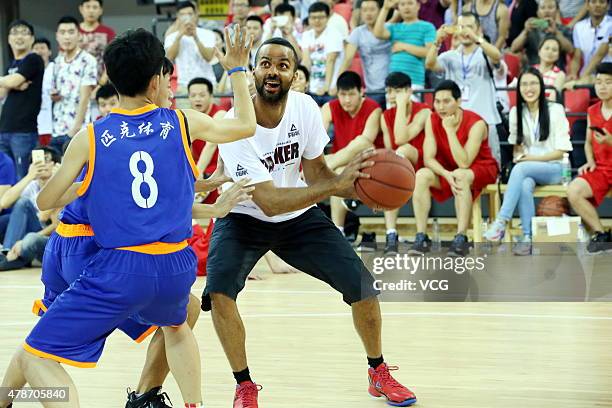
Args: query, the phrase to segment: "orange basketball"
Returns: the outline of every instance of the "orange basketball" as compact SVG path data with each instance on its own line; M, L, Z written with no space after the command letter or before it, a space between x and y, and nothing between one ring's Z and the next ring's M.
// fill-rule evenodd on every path
M536 212L536 216L560 216L565 214L569 214L570 210L570 206L568 200L564 198L557 196L547 196L540 201L537 207Z
M371 175L370 179L360 178L356 180L355 185L358 196L361 201L369 207L375 210L389 210L398 208L406 204L411 197L413 192L415 181L415 171L413 166L409 160L398 155L394 151L387 149L376 149L376 155L369 159L375 162L374 166L361 170L366 173Z

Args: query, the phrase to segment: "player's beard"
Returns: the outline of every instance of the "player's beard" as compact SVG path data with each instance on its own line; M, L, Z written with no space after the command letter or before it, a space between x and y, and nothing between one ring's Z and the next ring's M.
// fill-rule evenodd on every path
M259 96L261 96L266 102L271 103L277 103L284 99L289 91L291 84L283 84L282 79L279 78L280 86L280 90L276 93L270 93L265 89L264 85L266 80L258 81L256 79L255 84L256 90Z

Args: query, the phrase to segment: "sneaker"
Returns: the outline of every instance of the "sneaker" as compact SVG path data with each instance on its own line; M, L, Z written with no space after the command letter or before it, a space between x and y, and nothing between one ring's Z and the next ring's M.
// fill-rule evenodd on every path
M457 257L464 257L469 254L469 249L470 245L467 236L463 234L456 234L449 248L447 255Z
M608 232L597 232L592 236L588 245L587 246L587 250L589 254L596 254L607 251L612 250L612 238L609 230Z
M399 383L391 376L390 371L398 370L398 367L390 367L385 363L383 363L375 369L371 368L368 369L369 384L368 393L374 397L386 397L388 405L403 407L413 405L417 400L416 395L407 388Z
M365 233L365 231L362 235L361 243L357 249L362 252L375 252L377 249L376 235L374 232L370 233Z
M413 255L421 255L426 253L431 250L431 240L426 233L417 233L412 247L408 250L408 254Z
M498 242L504 238L505 234L505 222L497 220L495 220L491 225L487 231L482 235L487 241Z
M394 254L398 253L398 249L399 241L397 232L394 232L386 234L386 242L384 250L384 254Z
M527 235L524 235L516 241L513 246L513 250L512 251L514 255L521 256L531 255L532 251L532 245L531 236Z
M233 408L258 408L258 393L262 388L261 386L250 381L246 381L236 386L236 391L234 401Z
M347 210L352 211L356 210L362 203L361 201L353 199L344 199L343 201L343 205Z
M161 387L156 387L139 396L137 396L136 392L132 391L128 388L127 392L128 394L128 400L126 404L125 408L170 408L172 407L170 399L166 393L161 391ZM166 404L166 400L167 398L170 405Z

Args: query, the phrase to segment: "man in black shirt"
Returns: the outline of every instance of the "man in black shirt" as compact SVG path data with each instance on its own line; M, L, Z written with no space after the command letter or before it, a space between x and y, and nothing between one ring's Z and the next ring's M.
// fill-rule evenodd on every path
M0 118L0 150L13 158L15 163L17 181L27 175L31 152L38 143L37 118L40 109L44 63L41 57L31 51L34 40L34 29L29 23L23 20L17 20L10 23L8 39L14 58L7 70L7 75L0 77L0 98L6 97Z

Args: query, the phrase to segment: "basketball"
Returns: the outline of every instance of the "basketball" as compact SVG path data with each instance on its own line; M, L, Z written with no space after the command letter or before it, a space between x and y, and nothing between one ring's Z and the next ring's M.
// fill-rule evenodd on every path
M403 157L398 155L393 151L389 149L376 149L376 155L371 158L375 163L372 167L363 169L364 173L370 174L371 178L368 179L362 178L357 179L355 183L356 190L359 198L363 203L372 209L377 210L390 210L398 208L406 204L412 195L415 182L415 171L413 166L409 160Z
M565 214L569 214L569 204L568 199L557 196L549 196L542 199L539 203L537 207L536 214L538 216L560 216Z

